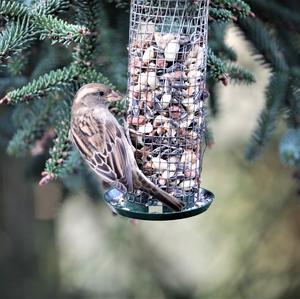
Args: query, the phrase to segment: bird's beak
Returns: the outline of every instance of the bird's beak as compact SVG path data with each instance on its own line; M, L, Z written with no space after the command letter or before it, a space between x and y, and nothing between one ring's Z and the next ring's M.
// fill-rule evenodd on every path
M111 90L107 96L107 101L110 102L114 102L119 101L123 98L121 94L115 91Z

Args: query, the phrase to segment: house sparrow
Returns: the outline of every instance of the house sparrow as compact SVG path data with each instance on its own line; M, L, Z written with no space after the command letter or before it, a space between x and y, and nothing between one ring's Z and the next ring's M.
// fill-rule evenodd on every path
M74 100L71 113L71 121L70 138L88 164L104 182L124 193L136 190L141 190L151 195L175 211L179 211L183 208L185 204L171 195L162 190L150 181L141 171L138 167L134 155L134 150L123 127L118 122L108 109L107 106L110 102L120 100L121 96L103 84L91 83L81 87L76 94Z

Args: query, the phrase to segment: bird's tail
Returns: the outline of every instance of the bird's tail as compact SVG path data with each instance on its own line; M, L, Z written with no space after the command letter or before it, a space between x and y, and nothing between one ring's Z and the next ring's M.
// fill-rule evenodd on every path
M146 192L151 195L156 199L160 201L164 204L168 206L170 208L175 211L179 211L183 209L185 205L184 201L179 200L173 196L164 191L158 187L147 178L141 171L137 171L136 175L138 176L135 180L134 178L134 184L135 184L134 188L139 189Z

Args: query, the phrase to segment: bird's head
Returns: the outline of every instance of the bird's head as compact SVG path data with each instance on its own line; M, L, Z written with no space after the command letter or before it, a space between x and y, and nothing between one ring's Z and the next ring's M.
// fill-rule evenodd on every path
M74 99L73 105L84 106L88 106L86 107L97 105L101 105L106 106L113 102L119 101L122 99L122 95L103 84L95 83L91 83L89 84L83 85L77 92Z

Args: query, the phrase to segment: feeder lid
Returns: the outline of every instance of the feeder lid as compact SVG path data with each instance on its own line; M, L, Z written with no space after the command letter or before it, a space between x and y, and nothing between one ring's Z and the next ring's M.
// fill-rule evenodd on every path
M166 220L173 220L186 218L198 215L206 211L209 207L215 198L213 193L203 188L200 188L200 199L191 205L187 208L179 212L171 212L167 207L160 205L148 206L132 201L126 200L123 193L116 189L112 189L108 191L104 194L104 198L107 204L119 215L131 218L145 220L161 221Z

